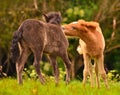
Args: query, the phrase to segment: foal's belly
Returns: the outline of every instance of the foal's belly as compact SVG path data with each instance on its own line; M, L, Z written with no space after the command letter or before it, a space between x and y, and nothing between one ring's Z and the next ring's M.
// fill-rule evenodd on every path
M86 42L85 44L82 40L80 44L81 48L83 54L87 54L92 57L96 57L102 54L104 50L104 47L101 46L97 44L95 45L96 44L86 45Z
M59 49L57 46L50 45L46 45L44 49L44 52L47 53L51 54L56 53L60 50Z

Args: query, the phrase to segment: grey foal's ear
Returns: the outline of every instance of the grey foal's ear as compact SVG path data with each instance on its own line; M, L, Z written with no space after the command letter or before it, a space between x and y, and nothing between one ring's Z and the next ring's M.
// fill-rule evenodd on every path
M58 14L61 16L61 12L59 10Z
M47 23L49 20L48 16L45 14L43 14L43 18L44 18Z

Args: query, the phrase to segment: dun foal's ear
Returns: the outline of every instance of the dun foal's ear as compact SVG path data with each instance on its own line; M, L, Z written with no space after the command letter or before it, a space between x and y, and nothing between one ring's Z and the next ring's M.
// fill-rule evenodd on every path
M99 23L95 22L86 22L86 25L84 25L88 28L95 29L97 29L95 28L99 26Z
M89 22L85 21L84 22L80 22L81 27L82 26L85 26L86 28L95 29L96 29L97 26L98 28L99 24L99 23L92 21Z

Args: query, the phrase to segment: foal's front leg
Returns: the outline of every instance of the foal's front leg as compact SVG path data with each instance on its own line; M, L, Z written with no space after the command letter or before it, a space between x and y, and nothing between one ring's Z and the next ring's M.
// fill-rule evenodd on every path
M34 63L33 64L35 68L41 83L44 84L45 83L40 69L40 61L42 57L42 53L36 52L34 52Z
M61 55L61 57L63 60L65 64L66 70L66 83L68 84L70 82L71 70L71 63L68 57L67 52L68 51L64 52L65 53Z
M94 87L94 83L93 74L93 66L91 62L91 61L90 59L89 68L89 73L90 77L91 87Z
M104 66L104 55L103 54L97 59L99 72L105 84L106 88L109 88L108 84L107 77Z
M55 79L56 83L56 86L58 84L59 80L59 72L58 65L56 61L56 56L54 56L50 55L49 58L50 58L50 62L52 66Z
M83 86L85 86L87 80L87 76L90 75L91 85L92 88L93 86L93 79L92 68L91 59L90 58L87 54L83 54L84 61L84 65L83 76Z

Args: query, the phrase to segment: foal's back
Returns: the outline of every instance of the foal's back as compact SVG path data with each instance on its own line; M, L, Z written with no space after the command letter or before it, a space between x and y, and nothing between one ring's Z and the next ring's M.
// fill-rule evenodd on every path
M39 51L43 51L42 50L47 53L56 53L56 56L57 54L58 56L57 52L58 54L59 53L61 49L61 53L63 49L64 52L65 50L68 46L68 42L66 38L65 39L65 34L63 33L61 28L60 25L51 24L49 23L45 23L41 21L32 19L27 19L29 20L24 21L22 25L20 26L19 30L23 31L22 38L23 36L23 41L22 39L21 44L25 43L26 44L25 47L27 46L28 47L32 50L34 50L34 49Z

